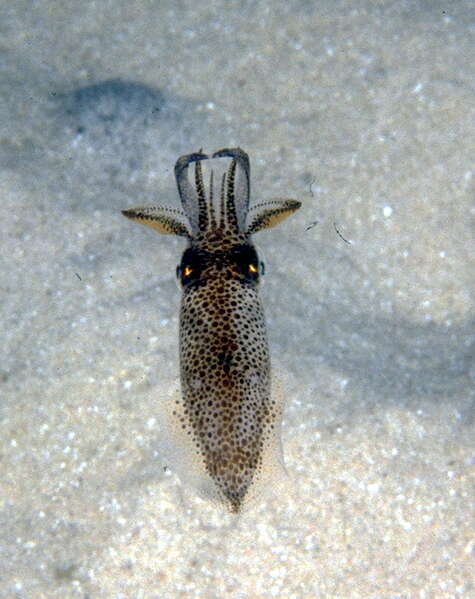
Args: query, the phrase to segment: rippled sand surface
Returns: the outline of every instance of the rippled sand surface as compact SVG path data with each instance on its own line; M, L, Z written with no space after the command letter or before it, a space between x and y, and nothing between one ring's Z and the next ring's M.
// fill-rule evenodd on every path
M13 2L1 7L2 55L0 66L1 305L0 384L0 597L38 599L312 598L443 599L473 596L474 512L474 281L473 256L474 23L472 2L285 2L116 2ZM280 228L255 237L267 265L263 293L274 364L286 390L283 442L288 478L285 485L237 519L199 499L167 468L163 440L163 406L178 386L177 319L180 294L174 276L184 242L130 226L119 211L131 206L178 202L172 168L180 154L239 145L251 155L253 201L290 197L304 201L304 207Z

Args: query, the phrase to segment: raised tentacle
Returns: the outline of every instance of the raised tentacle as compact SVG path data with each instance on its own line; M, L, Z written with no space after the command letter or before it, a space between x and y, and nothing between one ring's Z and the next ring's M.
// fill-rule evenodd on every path
M208 159L207 155L200 152L182 156L177 161L175 165L175 175L180 198L185 212L189 220L193 235L197 235L200 230L200 212L198 195L196 190L189 181L187 171L190 163Z
M261 230L274 227L297 210L301 206L301 202L291 199L276 199L254 205L249 212L246 233L253 234Z
M228 187L232 181L233 211L236 215L238 228L240 232L244 232L247 214L249 208L250 188L250 164L248 155L239 147L237 148L224 148L214 153L211 158L226 157L231 157L233 160L228 172ZM228 188L228 198L230 197L230 192Z
M156 206L154 207L139 207L122 210L122 214L131 220L152 228L162 234L172 234L185 237L190 238L191 236L187 223L187 216L180 210L165 206Z
M223 173L221 183L220 203L219 222L219 227L224 229L226 225L226 196L225 191L226 179L226 175L227 174Z
M231 231L239 231L240 229L237 216L235 192L234 186L235 184L236 160L233 158L226 175L226 195L225 202L226 210L227 228Z
M195 166L195 187L197 195L198 203L198 220L199 230L203 231L207 230L209 226L208 211L208 203L206 198L206 194L204 185L201 164L199 160Z
M213 169L210 173L209 194L209 200L208 207L209 211L208 215L209 219L209 226L211 230L216 230L217 226L215 211L214 204L214 180Z

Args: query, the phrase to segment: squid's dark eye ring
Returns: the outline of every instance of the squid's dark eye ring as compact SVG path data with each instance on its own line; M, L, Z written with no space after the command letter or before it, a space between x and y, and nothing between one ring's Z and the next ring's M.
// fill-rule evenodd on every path
M208 257L206 253L189 247L184 253L180 264L177 270L178 279L184 289L185 288L199 284L201 275L208 261Z
M178 283L182 286L187 285L196 273L196 269L195 269L188 265L179 264L176 269L176 275Z

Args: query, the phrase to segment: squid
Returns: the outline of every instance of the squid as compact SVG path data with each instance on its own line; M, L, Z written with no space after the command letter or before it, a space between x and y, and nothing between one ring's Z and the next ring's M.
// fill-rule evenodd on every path
M180 392L175 396L169 413L174 442L183 445L177 469L182 477L191 477L199 490L226 506L231 513L238 513L256 494L256 490L269 473L283 465L280 436L283 401L273 381L264 313L259 291L263 267L252 240L254 234L277 225L301 206L299 201L288 199L272 200L250 206L250 164L248 155L241 148L224 148L209 156L201 151L180 157L175 166L175 176L182 209L163 206L133 208L121 211L128 218L162 233L185 237L187 245L177 269L177 275L182 291L179 325ZM231 162L217 182L211 169L208 186L204 182L202 162L208 159L226 159ZM188 172L190 165L194 165L194 178Z

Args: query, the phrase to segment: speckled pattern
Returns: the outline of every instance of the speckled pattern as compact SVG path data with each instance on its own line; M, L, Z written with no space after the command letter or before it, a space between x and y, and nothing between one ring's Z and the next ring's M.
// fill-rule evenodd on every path
M230 261L221 269L222 261L232 255L232 250L221 256L219 251L208 253L205 279L202 283L184 290L180 319L181 382L186 410L196 441L205 460L207 469L234 510L238 509L245 496L254 474L259 465L266 430L272 426L277 414L273 409L270 394L270 364L263 309L258 295L257 280L250 281L241 273L248 264ZM200 250L208 246L205 242L199 244Z
M249 235L262 229L274 226L297 209L301 204L293 200L276 200L258 205L249 212L249 158L240 148L219 150L212 157L231 157L232 161L221 183L219 212L213 204L214 184L211 173L208 196L205 190L200 161L209 158L200 152L180 157L174 170L185 213L179 213L163 208L140 208L124 211L124 215L164 233L173 233L188 237L189 243L177 272L184 289L180 314L180 357L182 394L173 413L183 433L190 437L205 471L213 482L217 497L233 512L238 512L247 498L250 490L266 466L263 462L267 446L279 441L274 432L280 425L281 408L271 391L270 361L264 314L258 291L261 265ZM191 162L196 162L194 189L187 179L187 167ZM189 222L188 231L182 226L185 214ZM252 219L247 224L248 211Z

